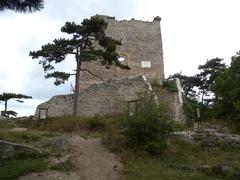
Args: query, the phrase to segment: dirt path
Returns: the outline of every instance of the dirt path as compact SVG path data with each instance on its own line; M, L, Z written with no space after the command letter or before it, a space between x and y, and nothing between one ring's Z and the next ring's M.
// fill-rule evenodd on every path
M27 176L21 177L20 180L60 180L58 179L67 180L122 180L123 178L121 174L122 169L122 165L114 154L110 153L102 144L100 138L89 139L85 139L76 135L75 135L68 138L69 143L72 145L73 149L72 158L73 162L76 167L73 172L67 173L49 170L42 173L34 173Z

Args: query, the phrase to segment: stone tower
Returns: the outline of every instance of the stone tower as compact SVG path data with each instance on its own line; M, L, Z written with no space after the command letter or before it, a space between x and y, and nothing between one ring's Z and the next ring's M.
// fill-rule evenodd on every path
M162 40L160 24L161 18L156 16L153 21L149 22L132 19L129 21L125 20L121 21L116 20L114 17L106 16L101 16L108 24L106 35L121 41L122 45L117 47L117 51L120 56L119 60L123 63L128 65L132 70L123 70L116 66L112 66L108 69L101 65L99 61L87 62L83 62L83 67L88 69L95 74L101 77L105 81L111 79L126 78L130 78L135 77L140 75L144 75L149 81L153 80L157 80L161 84L164 79L164 66L163 57ZM91 75L87 73L80 73L80 91L86 88L90 85L96 83L101 83L102 81L98 78Z

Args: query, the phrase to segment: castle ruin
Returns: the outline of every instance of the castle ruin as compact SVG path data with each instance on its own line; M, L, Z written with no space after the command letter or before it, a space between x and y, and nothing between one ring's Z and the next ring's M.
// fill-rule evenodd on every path
M111 66L109 69L101 65L100 61L83 62L82 67L87 69L101 77L102 80L90 74L81 72L80 77L80 91L78 99L78 105L77 116L89 116L121 113L128 102L135 101L138 97L139 93L144 91L149 82L154 81L161 85L164 79L164 64L163 57L162 40L160 24L161 18L157 16L151 22L136 20L135 19L119 21L113 17L107 16L101 16L108 24L106 31L106 35L118 40L121 41L122 45L117 47L117 51L120 56L118 60L127 65L132 69L128 70L122 69L116 66ZM48 109L48 117L61 116L71 116L73 113L73 95L69 94L70 95L63 95L55 96L48 101L38 106L34 117L39 117L41 108ZM163 92L159 99L169 102L174 115L177 120L181 119L180 116L182 109L181 101L178 93L168 92L164 89Z

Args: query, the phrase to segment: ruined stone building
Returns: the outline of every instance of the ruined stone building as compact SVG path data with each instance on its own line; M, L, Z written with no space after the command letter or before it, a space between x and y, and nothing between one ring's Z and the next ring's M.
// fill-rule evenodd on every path
M114 17L102 16L108 24L108 27L106 31L107 36L109 36L113 38L121 41L122 45L117 47L117 51L121 58L122 63L127 64L132 70L127 71L115 66L111 66L111 68L107 69L101 65L99 61L91 62L84 62L83 67L87 68L91 71L100 76L105 80L138 76L143 75L149 80L153 79L158 81L161 84L164 79L164 69L163 56L162 41L160 25L160 17L155 17L152 22L148 22L136 20L133 19L129 21L125 20L121 21L116 20ZM81 89L87 88L90 84L102 82L98 78L86 73L87 74L81 74Z
M121 41L122 45L117 47L117 51L120 56L119 60L122 63L126 64L132 69L128 70L124 70L112 65L108 70L98 61L86 62L82 64L83 68L86 68L103 78L103 81L96 77L86 73L80 73L80 91L78 101L78 110L77 114L80 116L93 116L97 114L101 115L121 113L128 102L134 101L138 99L138 95L145 90L146 84L149 85L148 82L154 81L162 84L164 77L164 67L162 43L162 39L160 25L161 18L157 16L150 22L143 21L132 19L128 21L127 20L119 21L112 17L106 16L102 16L108 24L106 32L107 35ZM40 109L43 108L48 110L48 116L69 116L73 114L73 95L61 95L55 96L48 101L38 106L35 116L39 118ZM181 109L181 100L179 100L179 93L166 92L163 88L162 95L159 96L160 100L168 101L171 105L171 108L176 119L180 119Z

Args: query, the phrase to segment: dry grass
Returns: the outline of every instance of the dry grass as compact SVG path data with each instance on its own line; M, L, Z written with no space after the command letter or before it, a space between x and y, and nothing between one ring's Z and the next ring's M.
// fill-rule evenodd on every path
M121 154L122 160L125 165L125 170L124 172L128 180L146 180L144 179L153 180L193 180L231 180L234 178L230 176L225 176L217 175L211 172L209 173L193 170L192 169L205 165L213 166L217 165L226 164L234 168L239 168L240 160L240 149L220 149L216 151L206 151L202 150L199 146L187 144L180 142L176 141L171 143L165 151L164 153L158 156L151 156L147 153L134 151L126 151Z

